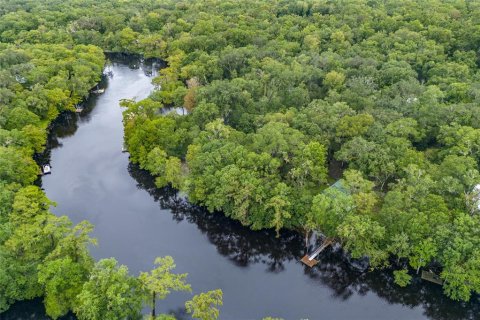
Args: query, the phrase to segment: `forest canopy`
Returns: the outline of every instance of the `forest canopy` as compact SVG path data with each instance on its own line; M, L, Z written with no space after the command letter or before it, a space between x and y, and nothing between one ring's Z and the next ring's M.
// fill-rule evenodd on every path
M101 73L104 52L119 52L163 59L168 64L154 81L158 89L144 101L123 101L126 144L132 160L155 175L158 188L169 184L188 193L189 200L226 215L254 229L268 228L319 231L338 240L354 258L368 257L372 268L393 267L398 285L407 285L413 272L425 268L439 269L446 294L453 299L468 300L473 292L480 293L480 187L480 104L479 48L480 44L480 3L473 1L364 1L290 0L202 1L144 0L106 1L81 0L7 1L0 7L0 137L1 221L7 226L0 231L1 253L18 260L12 243L18 221L14 204L35 178L37 167L30 157L44 147L46 126L58 113L69 109L86 95ZM10 301L42 295L41 287L33 285L22 297L9 292ZM188 114L166 113L162 108L184 108ZM45 260L50 247L46 243L43 255L25 258ZM115 270L115 264L110 262L95 267ZM339 179L342 189L329 187Z
M480 8L473 2L409 1L278 1L274 2L254 1L236 3L208 1L204 2L181 2L149 12L141 28L129 23L130 30L137 33L137 50L148 56L157 56L144 41L158 35L161 57L169 63L155 81L159 88L147 101L124 101L126 140L132 159L156 176L158 187L170 184L187 192L189 200L205 206L211 211L220 211L254 229L275 228L278 232L283 228L320 232L339 241L354 258L368 257L372 268L393 266L398 284L409 283L408 267L418 272L422 268L440 270L446 294L454 299L468 300L472 292L480 292L478 260L480 239L479 190L479 83L478 61ZM164 107L182 107L189 115L159 114L158 109ZM148 22L156 14L164 19L160 28ZM343 191L330 187L339 178Z

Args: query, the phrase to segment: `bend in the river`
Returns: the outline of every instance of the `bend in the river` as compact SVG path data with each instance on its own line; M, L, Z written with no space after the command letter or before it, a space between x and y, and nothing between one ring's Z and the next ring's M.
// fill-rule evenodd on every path
M52 165L53 173L41 180L49 198L58 203L54 213L68 215L74 223L89 219L95 226L94 236L99 240L99 245L90 249L96 259L114 257L134 274L151 269L154 257L172 255L177 265L176 272L187 272L194 293L220 288L224 291L224 304L221 310L221 319L259 319L268 315L294 319L473 319L480 313L478 297L469 303L456 303L446 298L438 286L416 279L411 286L404 288L396 287L390 271L362 273L351 268L341 253L328 250L322 254L320 264L311 270L297 261L304 253L304 243L301 236L291 232L284 232L278 239L272 231L253 232L220 214L211 214L182 200L172 189L156 189L150 175L128 162L128 154L122 153L123 133L121 110L117 102L124 98L146 98L152 89L151 77L156 67L136 60L109 65L114 76L104 79L105 93L88 99L86 111L79 115L70 113L62 115L52 126L46 158ZM2 319L43 318L41 304L36 301L16 304ZM165 312L174 312L180 320L184 315L183 305L192 295L187 293L175 293L158 303L158 310Z

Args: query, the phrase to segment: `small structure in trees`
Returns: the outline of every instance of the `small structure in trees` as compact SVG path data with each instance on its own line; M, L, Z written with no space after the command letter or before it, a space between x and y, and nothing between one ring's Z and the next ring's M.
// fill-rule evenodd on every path
M338 190L345 194L350 194L348 190L345 187L342 181L342 179L339 179L328 188L323 191L324 192L329 189L333 188Z
M334 243L334 239L332 238L326 238L319 247L310 254L306 254L300 261L307 265L307 266L312 267L317 264L318 264L319 261L315 259L322 251L330 245ZM324 190L323 192L326 192L327 190L336 189L341 192L347 194L349 194L349 192L344 186L341 179L340 179ZM308 233L307 231L306 238L306 243L308 247Z
M473 189L473 200L475 205L478 210L480 210L480 184L477 184Z
M315 259L323 250L332 244L333 244L333 239L331 238L326 238L321 245L321 246L316 249L312 254L308 255L308 254L303 257L302 256L301 262L310 267L312 267L319 263L319 261Z
M440 276L430 271L428 271L422 270L421 277L424 281L425 280L441 285L443 285L443 281L440 277Z

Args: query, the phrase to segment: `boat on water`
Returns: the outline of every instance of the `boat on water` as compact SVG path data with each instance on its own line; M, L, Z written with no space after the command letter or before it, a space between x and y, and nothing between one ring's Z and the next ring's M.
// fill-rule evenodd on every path
M92 91L92 93L97 94L101 94L105 92L105 89L101 88L103 89L97 89Z
M49 174L51 174L51 166L48 164L46 164L42 166L42 172L44 175Z

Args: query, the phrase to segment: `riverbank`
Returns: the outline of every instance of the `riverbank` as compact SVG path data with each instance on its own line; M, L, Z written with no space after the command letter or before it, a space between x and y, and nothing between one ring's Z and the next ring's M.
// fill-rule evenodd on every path
M58 116L71 109L88 94L90 89L100 78L104 63L99 47L81 45L69 46L58 44L28 44L10 45L4 44L0 53L4 78L2 93L6 93L9 98L1 113L0 178L0 192L2 200L0 204L1 241L0 246L0 311L7 310L13 302L46 295L46 288L55 281L54 276L47 274L54 263L62 263L75 255L75 262L80 270L86 270L91 263L85 248L89 241L87 235L75 245L76 253L60 251L62 247L67 246L76 236L69 237L71 232L88 233L88 225L84 224L74 229L67 217L58 219L49 211L50 201L40 189L33 185L38 176L39 168L33 159L38 157L38 153L44 150L49 128ZM61 314L72 307L63 304L55 310ZM57 288L53 294L61 295L67 291L65 288Z
M42 185L48 196L59 204L53 210L58 215L67 214L72 221L77 222L87 219L96 225L92 235L98 239L99 245L89 249L95 259L113 256L129 267L132 274L151 269L152 257L169 254L174 257L178 272L189 272L187 280L197 292L218 288L224 289L224 305L221 309L221 319L260 319L266 315L278 316L287 319L318 318L318 312L335 319L379 319L388 315L392 319L471 319L479 310L478 300L467 304L455 303L443 296L440 287L415 280L410 288L400 288L394 284L391 272L378 271L363 273L350 266L343 253L329 249L325 251L319 264L313 269L305 268L298 260L304 253L304 238L292 231L282 231L278 239L272 230L252 231L220 213L211 213L186 201L170 188L157 188L154 179L149 173L130 163L127 154L121 152L123 133L121 110L118 106L118 99L147 96L151 89L151 69L147 67L133 69L128 64L116 64L113 77L107 79L105 95L92 96L92 105L82 114L64 115L53 124L49 140L49 158L56 170L51 175L43 178ZM181 318L183 303L191 295L178 292L157 305L158 311L174 313ZM29 307L37 318L41 319L42 304L37 300L37 306L21 304L2 316L9 320L25 315Z

